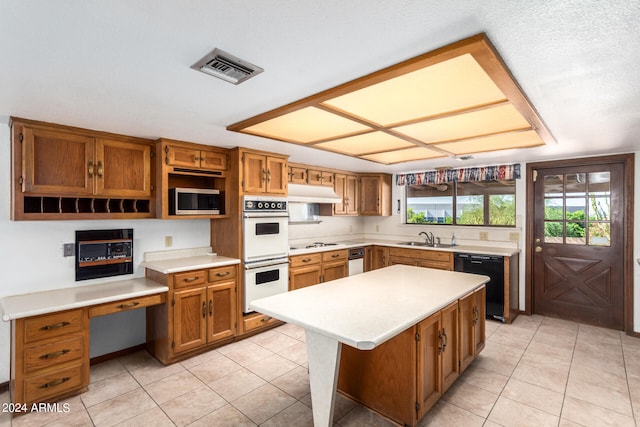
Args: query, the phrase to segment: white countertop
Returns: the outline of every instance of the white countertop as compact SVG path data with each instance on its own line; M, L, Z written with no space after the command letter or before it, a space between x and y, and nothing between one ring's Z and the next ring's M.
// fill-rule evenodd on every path
M167 274L198 269L219 267L228 265L239 264L240 260L238 259L220 256L213 254L205 255L190 256L179 258L170 258L151 261L145 261L140 264L143 267L160 272L160 273Z
M375 245L422 250L432 250L459 253L466 253L502 256L511 256L521 251L516 248L458 245L451 247L431 247L403 245L397 243L404 241L410 241L410 238L400 239L395 240L373 239L367 239L345 240L340 242L336 245L321 247L305 248L303 244L293 244L293 247L299 247L299 249L289 250L289 255L297 255L304 254L357 247Z
M362 350L369 350L419 322L459 298L481 286L490 279L486 276L402 265L392 266L273 296L256 300L251 303L251 309L329 337Z
M3 321L8 321L21 318L111 302L126 299L168 292L168 287L145 278L135 278L126 280L59 289L5 297L0 299L0 309Z

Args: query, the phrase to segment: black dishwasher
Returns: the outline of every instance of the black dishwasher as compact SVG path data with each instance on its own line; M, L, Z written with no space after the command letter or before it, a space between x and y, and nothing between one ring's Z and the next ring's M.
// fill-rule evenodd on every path
M485 275L490 277L490 281L486 285L486 317L504 322L504 258L499 256L459 253L455 253L454 269L455 271Z

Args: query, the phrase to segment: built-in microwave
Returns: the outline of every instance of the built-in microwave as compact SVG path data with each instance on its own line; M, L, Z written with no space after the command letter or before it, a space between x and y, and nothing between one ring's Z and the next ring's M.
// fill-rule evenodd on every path
M216 189L186 188L171 188L169 191L169 213L173 215L215 215L220 214L221 205L220 196L220 191Z

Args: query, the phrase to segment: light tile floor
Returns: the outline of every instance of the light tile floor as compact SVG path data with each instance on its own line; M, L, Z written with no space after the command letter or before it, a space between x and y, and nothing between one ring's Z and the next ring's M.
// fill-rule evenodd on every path
M640 339L629 337L619 332L538 316L519 316L511 326L487 321L487 344L483 352L420 423L420 426L633 426L640 415ZM166 367L144 351L92 366L89 391L66 401L71 411L56 413L34 413L13 419L13 426L235 426L312 426L304 334L301 329L291 325L284 325L273 330ZM339 395L335 413L335 425L341 427L394 425L367 409ZM11 426L10 417L0 413L0 427ZM0 403L7 403L8 393L2 393Z

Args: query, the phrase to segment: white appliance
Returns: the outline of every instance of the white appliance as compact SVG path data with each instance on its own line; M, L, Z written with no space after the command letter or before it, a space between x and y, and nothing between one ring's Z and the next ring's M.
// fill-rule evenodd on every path
M349 276L363 273L364 269L364 254L365 252L364 247L358 247L349 249L348 260Z
M243 201L243 262L244 270L243 285L243 313L250 313L249 306L252 300L282 293L288 291L288 224L287 201L285 197L262 196L244 196Z

